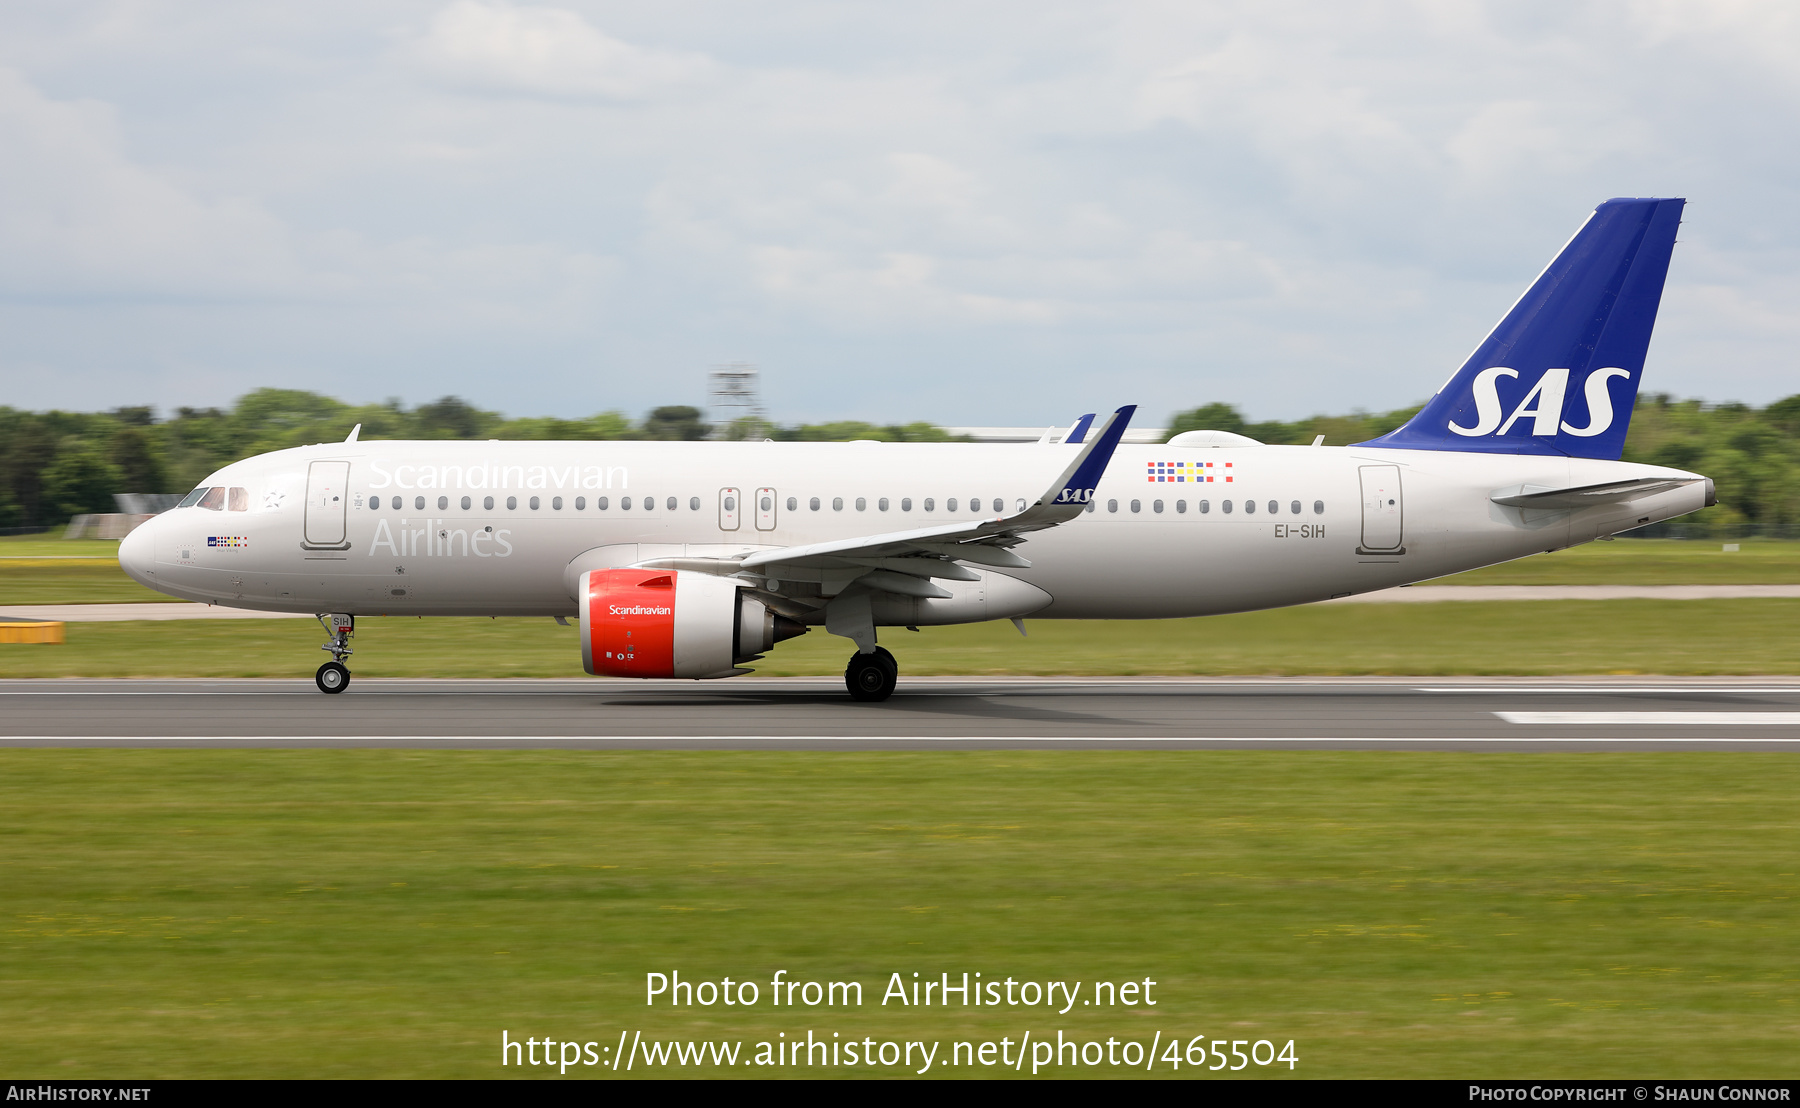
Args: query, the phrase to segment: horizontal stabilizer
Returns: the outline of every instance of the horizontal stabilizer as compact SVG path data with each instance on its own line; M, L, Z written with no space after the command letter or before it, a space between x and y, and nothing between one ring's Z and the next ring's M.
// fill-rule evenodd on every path
M1579 486L1549 487L1527 484L1497 490L1489 498L1494 503L1512 507L1551 510L1575 509L1626 502L1688 485L1705 478L1641 478Z

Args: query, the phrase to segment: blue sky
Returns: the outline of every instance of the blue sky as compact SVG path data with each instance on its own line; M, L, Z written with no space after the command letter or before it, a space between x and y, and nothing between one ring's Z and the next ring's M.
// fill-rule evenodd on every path
M1205 401L1232 401L1262 419L1421 401L1453 370L1599 200L1621 194L1690 198L1644 387L1757 404L1798 392L1800 8L1759 0L1515 3L813 3L512 4L479 0L329 0L276 4L195 0L24 0L0 6L0 403L30 408L221 404L259 385L304 386L355 401L457 395L518 416L701 402L709 365L755 362L774 418L1032 425L1136 401L1150 422Z

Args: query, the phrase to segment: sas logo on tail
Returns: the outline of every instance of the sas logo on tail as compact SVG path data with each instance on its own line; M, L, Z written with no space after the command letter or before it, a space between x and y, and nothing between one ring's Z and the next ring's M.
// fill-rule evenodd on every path
M1630 371L1615 367L1602 368L1589 373L1582 388L1590 421L1584 426L1577 426L1562 420L1570 372L1568 368L1547 369L1508 415L1503 415L1504 407L1499 395L1498 379L1502 377L1518 379L1519 372L1513 368L1495 367L1481 371L1471 385L1476 411L1474 426L1464 426L1452 420L1447 426L1451 432L1465 437L1506 436L1519 421L1528 421L1532 436L1553 436L1559 433L1580 437L1598 436L1608 430L1615 417L1608 382L1614 378L1630 378Z

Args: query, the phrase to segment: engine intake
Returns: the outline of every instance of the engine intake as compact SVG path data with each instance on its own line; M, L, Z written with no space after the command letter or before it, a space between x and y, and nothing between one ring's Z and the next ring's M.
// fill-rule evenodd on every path
M806 632L804 625L778 615L744 592L734 580L703 573L649 569L603 569L586 572L581 582L579 616L584 668L588 674L643 678L713 678L739 674L738 663L755 659L777 642Z

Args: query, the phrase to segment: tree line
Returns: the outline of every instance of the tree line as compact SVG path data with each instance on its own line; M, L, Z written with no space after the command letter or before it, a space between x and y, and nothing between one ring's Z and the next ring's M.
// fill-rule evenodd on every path
M260 389L241 397L228 409L183 407L164 420L146 406L91 413L31 412L0 406L0 527L53 527L80 513L114 511L114 492L183 492L225 464L256 453L340 439L358 422L364 439L698 440L712 433L700 410L690 406L660 406L636 421L615 410L570 420L551 417L507 418L452 396L408 409L397 401L360 407L302 390ZM1625 460L1677 467L1714 477L1720 505L1645 532L1674 537L1800 536L1800 395L1759 408L1647 394L1638 398L1625 449ZM1231 430L1271 444L1308 444L1321 434L1331 446L1364 441L1402 425L1417 409L1316 416L1295 422L1251 421L1232 405L1214 403L1178 413L1170 419L1169 434L1196 429ZM951 441L952 435L929 423L879 425L856 421L785 426L742 419L725 431L728 438L769 438L781 441Z
M251 455L284 448L340 440L359 422L362 439L699 440L713 431L698 407L658 406L636 422L617 410L575 419L536 417L510 419L452 396L408 409L396 400L358 407L308 391L270 388L247 393L228 409L183 407L164 420L150 407L124 407L96 413L32 412L0 406L0 528L45 528L62 524L75 514L116 511L113 493L182 493L222 466ZM886 441L946 441L952 436L928 423L883 426L853 421L789 427L742 419L727 430L727 437L807 441L881 440Z

